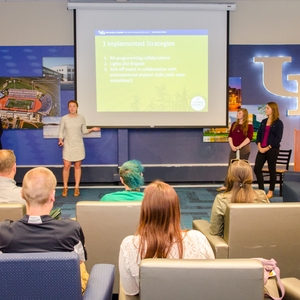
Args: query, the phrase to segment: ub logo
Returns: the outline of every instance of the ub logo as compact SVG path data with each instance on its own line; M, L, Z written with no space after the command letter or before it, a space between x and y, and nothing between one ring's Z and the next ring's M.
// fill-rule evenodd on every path
M300 116L300 109L298 105L300 94L299 90L300 74L287 74L287 81L296 81L297 85L297 92L293 92L289 91L284 88L282 79L283 77L282 65L285 63L290 63L292 60L292 58L288 56L284 57L254 57L254 63L263 63L263 83L266 90L271 93L280 96L290 98L296 98L296 106L295 110L288 110L287 113L290 116Z

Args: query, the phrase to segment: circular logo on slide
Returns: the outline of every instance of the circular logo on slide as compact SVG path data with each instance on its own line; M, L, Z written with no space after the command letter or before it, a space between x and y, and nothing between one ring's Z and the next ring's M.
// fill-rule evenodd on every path
M202 97L198 96L194 96L196 97L192 98L191 102L191 106L194 110L199 111L203 110L206 105L206 102Z

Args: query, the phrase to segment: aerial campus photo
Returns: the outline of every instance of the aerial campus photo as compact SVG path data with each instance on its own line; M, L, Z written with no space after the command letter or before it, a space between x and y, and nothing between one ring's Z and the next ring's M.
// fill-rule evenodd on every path
M43 118L51 116L60 116L60 82L59 78L53 77L24 77L16 78L0 77L0 115L2 120L3 128L8 129L43 129Z

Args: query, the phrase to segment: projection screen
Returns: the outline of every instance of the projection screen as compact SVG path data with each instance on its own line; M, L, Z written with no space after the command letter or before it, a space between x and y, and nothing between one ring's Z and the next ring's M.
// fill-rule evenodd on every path
M99 125L103 127L207 127L219 127L227 125L227 58L229 23L229 11L235 9L235 4L229 3L206 4L194 1L189 3L152 3L112 2L82 3L74 1L68 3L68 9L74 9L76 88L76 98L79 104L79 112L86 117L87 125Z

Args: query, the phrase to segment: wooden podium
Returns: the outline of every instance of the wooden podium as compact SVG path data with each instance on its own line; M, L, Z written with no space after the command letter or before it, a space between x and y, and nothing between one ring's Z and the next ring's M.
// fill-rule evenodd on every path
M294 171L300 172L300 130L294 130Z

